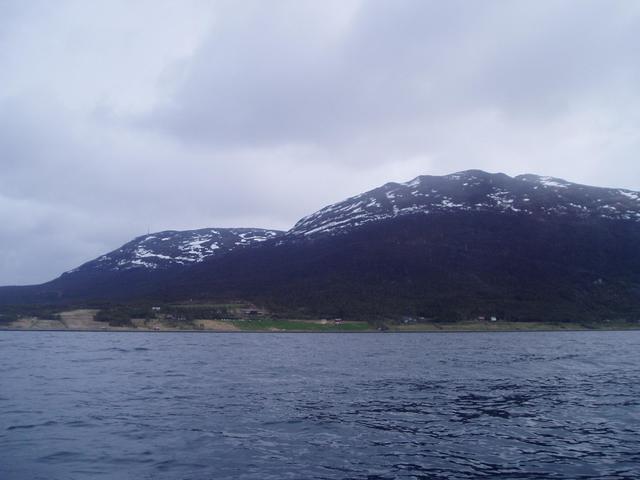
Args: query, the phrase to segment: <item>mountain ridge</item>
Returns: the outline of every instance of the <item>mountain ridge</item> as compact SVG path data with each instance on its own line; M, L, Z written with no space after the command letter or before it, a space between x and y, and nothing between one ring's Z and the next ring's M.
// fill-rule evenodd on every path
M497 211L501 213L590 216L598 215L604 218L640 221L640 192L622 189L582 185L554 177L526 174L511 177L503 173L490 173L480 170L472 169L441 176L421 175L407 182L389 182L379 187L326 206L298 221L287 231L257 228L207 228L181 231L169 230L139 236L119 248L90 261L63 274L69 274L90 268L116 270L140 267L155 269L201 262L216 255L230 252L233 248L273 240L282 243L301 237L312 237L322 234L336 234L368 223L411 214L430 214L449 211ZM589 205L564 199L563 191L575 189L599 198L590 199ZM520 186L520 192L509 191L507 187ZM469 191L456 194L455 190L462 187ZM564 203L557 204L558 195Z
M200 229L183 231L171 230L162 231L137 237L117 249L105 254L63 274L72 274L78 272L92 270L126 270L132 268L141 267L151 269L164 269L177 265L187 265L200 262L220 254L266 241L285 232L275 230L252 228L206 228Z
M492 311L516 319L547 318L559 320L579 317L599 319L640 315L640 193L629 190L586 186L551 177L527 174L514 177L472 170L441 176L420 176L406 183L390 183L327 206L299 220L288 232L260 229L203 229L183 232L166 231L140 237L45 284L27 287L0 288L0 303L45 303L102 301L217 300L242 299L299 317L325 315L363 317L407 314L438 318L463 318Z
M640 193L629 190L587 186L552 177L527 174L511 177L502 173L491 174L480 170L468 170L442 176L423 175L403 183L389 182L382 186L325 207L301 219L286 235L305 236L338 232L344 228L351 228L373 221L410 214L429 214L434 211L453 210L470 210L481 211L498 210L506 213L547 214L599 215L607 218L640 221ZM579 192L584 196L581 202Z

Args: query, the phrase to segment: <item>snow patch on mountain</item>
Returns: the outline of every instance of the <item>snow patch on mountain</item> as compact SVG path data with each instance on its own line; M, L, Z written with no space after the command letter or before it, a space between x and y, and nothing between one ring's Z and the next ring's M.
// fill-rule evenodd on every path
M618 190L619 193L624 196L635 201L640 202L640 193L626 190Z
M166 231L140 237L111 252L68 272L87 271L119 271L137 269L157 270L176 266L200 263L214 256L263 242L280 236L283 232L274 230L239 228L224 229L220 228L185 231Z
M498 212L503 214L551 216L556 215L573 215L581 218L594 217L615 220L627 220L640 221L640 193L626 190L600 188L576 184L558 178L528 174L511 177L504 174L492 174L477 170L470 170L443 176L421 176L405 183L388 183L381 187L324 208L300 220L281 240L340 234L368 223L409 215L462 211Z
M551 177L546 176L544 177L538 177L540 178L540 182L543 186L547 187L558 188L568 188L569 183L565 181Z

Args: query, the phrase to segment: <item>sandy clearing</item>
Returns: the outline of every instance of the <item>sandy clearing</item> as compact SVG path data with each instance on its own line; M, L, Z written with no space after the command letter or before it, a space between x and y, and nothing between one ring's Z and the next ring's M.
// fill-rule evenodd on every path
M92 329L90 330L100 329L105 326L105 323L95 321L94 318L98 310L92 309L77 309L79 310L66 311L60 313L62 323L69 329Z
M240 329L235 325L229 322L222 321L216 320L210 320L204 319L202 320L195 320L194 323L196 326L205 330L218 331L239 331Z
M10 328L30 330L58 330L66 328L64 324L60 321L56 320L47 320L39 319L36 317L26 317L18 320L10 324Z

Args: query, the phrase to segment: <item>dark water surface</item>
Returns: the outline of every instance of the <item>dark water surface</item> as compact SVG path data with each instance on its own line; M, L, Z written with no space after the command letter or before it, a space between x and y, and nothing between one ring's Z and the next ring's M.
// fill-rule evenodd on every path
M0 332L0 479L245 479L538 478L565 479L640 478L640 332L417 334L247 334Z

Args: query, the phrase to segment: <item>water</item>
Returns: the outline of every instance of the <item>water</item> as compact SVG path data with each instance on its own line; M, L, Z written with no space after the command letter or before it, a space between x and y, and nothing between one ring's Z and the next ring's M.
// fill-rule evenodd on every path
M540 478L563 479L640 478L640 332L417 334L247 334L0 332L0 478L4 480L67 479L351 479Z

